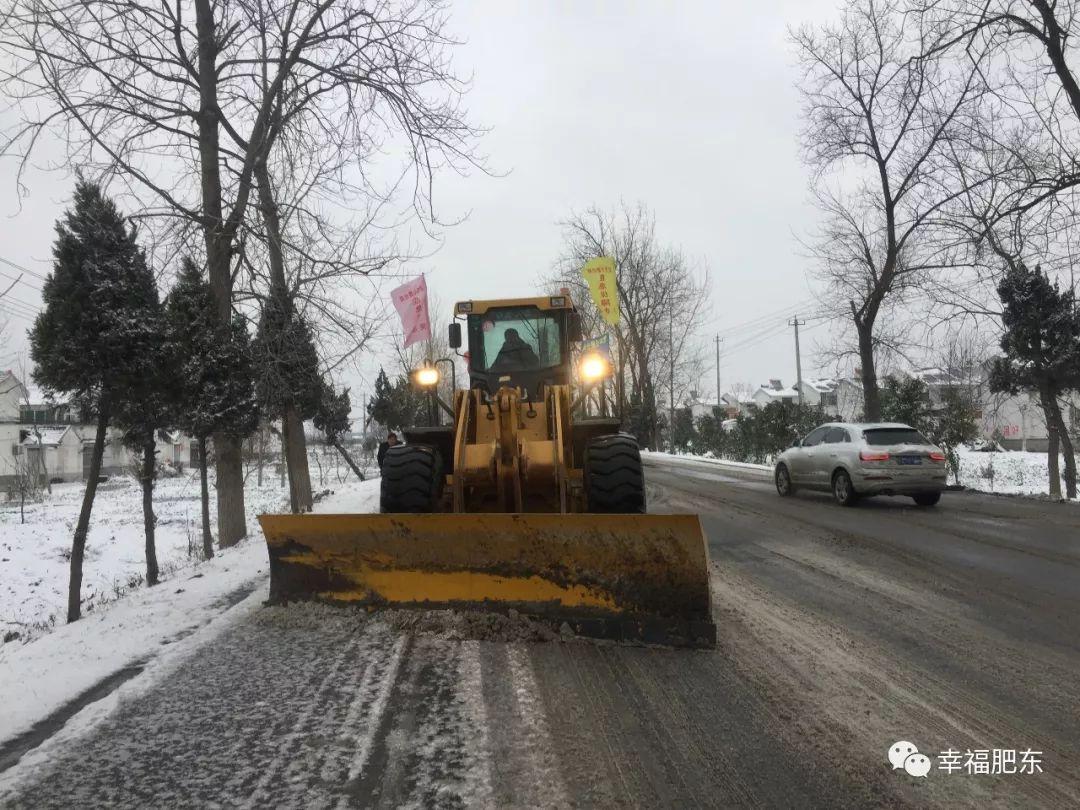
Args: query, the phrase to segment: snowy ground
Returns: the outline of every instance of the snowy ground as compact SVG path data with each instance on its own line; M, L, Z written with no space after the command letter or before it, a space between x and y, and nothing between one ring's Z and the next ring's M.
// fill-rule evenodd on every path
M969 489L1002 494L1047 495L1049 491L1048 457L1046 453L1016 451L993 452L961 451L960 456L960 483ZM1059 469L1064 471L1064 458L1059 458Z
M18 505L0 504L0 640L23 644L65 621L70 549L84 491L83 483L57 484L42 503L26 504L25 523L21 523ZM139 482L130 477L114 477L99 486L93 509L84 562L82 595L84 613L91 614L143 584L145 571L144 533ZM154 489L154 510L157 517L156 548L162 579L167 582L189 575L201 556L199 484L196 476L161 478ZM254 475L247 491L248 528L255 526L258 513L281 511L288 504L276 478L268 480L261 488L253 484ZM217 519L211 494L211 519Z
M963 449L960 453L960 484L970 490L1002 494L1037 496L1049 494L1049 477L1046 453L1013 451L997 452L982 452ZM674 455L662 452L645 452L642 456L710 463L721 467L750 470L771 474L773 466L769 464L754 464L687 454ZM1064 470L1064 458L1059 460L1059 468Z
M210 562L187 562L185 530L173 534L172 542L159 544L159 555L169 547L180 564L159 587L137 589L121 599L103 603L74 625L58 624L54 631L26 645L10 643L0 647L0 695L20 695L19 700L0 700L0 744L20 734L103 679L126 667L144 666L148 669L163 669L195 643L203 643L238 617L256 609L266 597L267 554L255 516L256 512L278 511L282 502L280 489L248 489L249 535L239 546L219 552ZM111 491L111 508L101 510L97 534L92 531L87 548L99 547L96 567L86 572L99 583L138 568L142 542L140 502L134 490L121 500L122 487ZM316 512L360 512L377 510L379 479L344 484L316 505ZM62 516L50 535L48 519L38 518L17 536L29 543L61 544L68 530ZM45 554L40 569L41 583L35 591L63 593L67 583L67 566L53 564L53 554ZM158 515L165 515L168 503L177 503L175 514L197 509L198 500L178 496L185 491L179 483L162 489L175 495L173 502L163 496ZM65 730L72 733L110 707L108 700L81 713L81 723ZM24 551L15 570L32 567L33 554ZM78 500L72 493L59 492L56 510L63 510L67 500ZM4 544L16 545L5 523Z

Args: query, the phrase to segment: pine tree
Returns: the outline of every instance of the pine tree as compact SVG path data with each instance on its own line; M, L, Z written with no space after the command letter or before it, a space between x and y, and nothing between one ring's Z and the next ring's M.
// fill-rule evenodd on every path
M185 258L177 282L168 296L165 311L171 367L179 382L173 424L199 440L203 548L206 559L213 556L213 542L209 514L208 462L207 441L215 432L242 439L254 432L258 424L259 413L256 401L251 342L243 319L235 315L228 329L223 328L215 314L212 291L202 269L189 258Z
M1048 457L1051 497L1061 498L1061 491L1058 465L1059 449L1064 451L1066 490L1068 498L1075 498L1077 493L1076 468L1074 449L1063 419L1058 399L1063 392L1080 387L1080 320L1073 291L1062 289L1037 266L1032 271L1020 263L1007 271L997 288L1003 307L1004 334L1000 343L1005 356L996 359L991 370L990 385L992 391L1015 394L1033 390L1038 392L1048 431L1049 446Z
M375 382L373 395L367 404L367 414L369 419L388 427L395 416L394 390L384 369L381 366Z
M261 408L271 417L281 419L283 440L289 477L291 506L294 513L310 511L313 503L303 423L317 412L323 388L312 330L307 322L296 310L292 301L280 296L271 296L264 304L255 341L258 400Z
M154 292L141 314L146 320L142 325L142 347L139 353L129 357L132 367L127 375L132 382L126 390L117 394L114 405L115 421L124 431L123 438L125 445L139 454L145 541L146 581L149 586L157 585L159 576L155 540L155 517L153 511L153 492L156 475L156 439L159 432L173 424L178 385L168 351L168 338L155 282L150 268L144 263L134 271L145 275L141 284Z
M963 444L975 440L979 435L977 416L978 410L973 397L968 391L956 386L949 386L942 394L942 405L931 416L925 429L932 441L943 449L956 482L959 483L959 457L956 451Z
M914 377L903 377L889 375L880 390L880 408L883 421L904 423L920 430L927 429L930 413L930 404L928 388L922 380Z
M368 415L372 419L390 430L399 430L421 424L427 419L428 403L426 395L416 390L408 376L402 374L391 384L384 370L381 367L374 386L374 394L368 404Z
M361 482L365 480L363 473L341 442L342 436L350 430L351 402L348 389L342 390L340 394L336 393L330 383L325 383L318 409L313 417L313 425L324 434L328 443L335 447Z
M108 425L125 393L138 386L141 367L139 358L146 353L149 337L146 326L150 322L157 293L134 231L97 184L80 179L75 187L74 204L57 223L53 252L54 266L43 287L44 309L37 317L30 333L35 382L48 392L64 393L84 412L92 413L97 423L87 486L72 542L67 618L70 623L81 618L80 596L85 545L100 471Z

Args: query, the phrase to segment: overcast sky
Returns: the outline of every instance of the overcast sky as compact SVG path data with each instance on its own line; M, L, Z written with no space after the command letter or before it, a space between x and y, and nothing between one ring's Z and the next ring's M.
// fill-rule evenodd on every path
M794 381L795 364L789 312L815 309L797 237L813 225L814 213L808 203L807 175L797 156L798 103L792 54L786 39L786 26L833 14L834 2L519 2L470 0L452 6L452 31L468 41L454 52L459 70L474 77L467 103L474 123L492 128L479 146L502 176L439 176L435 203L446 220L468 213L466 222L446 230L441 250L418 265L445 306L460 298L529 295L560 253L559 221L574 210L642 201L655 212L658 236L710 270L713 287L704 339L720 332L729 348L721 358L722 388L736 382L760 383L773 376ZM45 275L55 220L70 197L70 179L35 173L20 212L10 165L4 165L0 193L0 257ZM38 278L25 276L10 308L8 333L0 351L0 369L14 365L14 353L25 351L28 316L40 306ZM824 328L805 335L803 370L807 377L816 368L812 345ZM715 392L715 370L702 368L702 391ZM19 271L0 263L0 291Z

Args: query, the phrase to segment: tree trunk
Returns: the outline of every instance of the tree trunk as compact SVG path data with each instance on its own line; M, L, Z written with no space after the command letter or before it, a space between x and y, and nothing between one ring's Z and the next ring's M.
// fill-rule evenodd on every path
M351 457L351 456L340 442L336 440L332 443L361 482L365 480L365 476L361 470Z
M218 433L213 436L216 459L218 523L219 547L224 548L234 546L247 534L244 501L244 485L241 440L236 437Z
M294 504L294 512L311 512L313 501L304 427L298 411L291 404L286 407L283 422L283 435L290 482L291 500Z
M204 556L207 560L213 558L213 539L211 531L210 520L208 482L207 443L207 437L203 435L200 439L200 478L202 525L202 537Z
M861 370L861 377L864 399L863 420L869 422L881 421L881 405L873 349L872 326L864 326L860 323L856 323Z
M197 75L200 99L197 120L202 213L207 222L203 226L208 274L218 322L227 329L232 317L232 280L231 267L232 245L235 226L226 223L223 213L219 135L219 108L217 94L218 64L217 26L214 17L214 5L208 0L196 0L194 5L198 47ZM216 433L214 440L216 455L216 477L219 541L221 547L233 546L246 535L241 439ZM236 204L241 210L246 204L247 187L237 195L245 198L243 205L238 198Z
M1048 460L1049 496L1054 499L1061 499L1061 490L1059 466L1059 438L1057 425L1052 416L1054 405L1053 396L1047 391L1040 391L1040 399L1048 434Z
M156 520L153 510L152 496L154 484L155 444L153 433L144 443L142 471L141 479L145 542L146 568L146 579L148 587L158 584L159 571L156 553L155 536L155 524Z
M1077 477L1074 450L1071 439L1062 414L1060 404L1055 396L1051 395L1047 398L1051 410L1046 414L1048 427L1053 424L1064 458L1064 477L1066 488L1066 496L1071 499L1077 497Z
M268 266L270 277L271 298L277 300L285 312L292 318L292 307L284 264L279 213L265 159L261 158L256 163L254 172L260 208L267 235ZM283 414L283 432L286 458L289 466L290 498L294 512L312 511L312 499L310 475L302 420L293 403L288 403Z
M257 458L256 463L258 487L261 489L263 485L264 458L266 441L260 425L259 434L259 438L257 444Z
M81 589L83 561L92 508L101 468L109 417L106 403L102 400L99 404L99 414L89 473L79 517L74 534L71 554L67 618L68 624L81 618Z

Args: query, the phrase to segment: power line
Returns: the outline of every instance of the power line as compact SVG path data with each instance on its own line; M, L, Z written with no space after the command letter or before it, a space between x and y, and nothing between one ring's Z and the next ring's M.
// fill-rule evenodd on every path
M36 316L40 309L40 307L9 295L0 296L0 304L13 312L18 312L22 314Z
M1 270L0 271L0 276L10 281L23 284L36 292L41 292L41 288L33 285L23 277L27 274L20 272L18 276Z
M47 277L37 272L22 266L6 258L0 257L0 263L7 265L15 269L25 273L42 281L46 281Z

